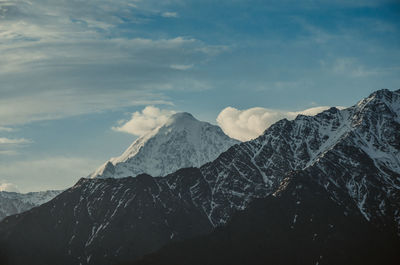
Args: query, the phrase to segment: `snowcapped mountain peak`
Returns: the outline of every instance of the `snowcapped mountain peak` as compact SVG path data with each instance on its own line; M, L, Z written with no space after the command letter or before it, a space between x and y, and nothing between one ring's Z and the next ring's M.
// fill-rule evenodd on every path
M391 98L395 96L399 96L400 92L400 88L399 90L392 91L388 89L379 89L381 90L374 91L374 92L370 94L368 98L372 98L370 97L381 99L387 98L385 99Z
M168 120L165 125L179 124L186 123L194 122L198 122L198 120L191 114L187 112L179 112L181 113L176 113L171 116Z
M363 109L368 107L372 107L376 105L385 105L395 113L399 110L400 104L400 89L395 91L391 91L387 89L382 89L377 91L376 91L371 94L366 98L358 102L358 104L354 106L359 110L363 110Z
M183 112L173 115L162 125L135 140L131 145L120 157L112 158L95 171L89 177L93 178L98 177L102 178L136 176L141 173L145 173L155 176L164 176L181 168L188 167L198 167L217 158L223 152L238 142L224 134L220 127L205 122L199 121L189 113Z
M172 115L166 122L166 123L159 127L158 132L163 134L176 133L183 130L186 131L193 131L192 133L200 129L201 131L201 128L209 125L208 123L204 122L198 120L189 113L185 112L180 112L182 113L177 113Z

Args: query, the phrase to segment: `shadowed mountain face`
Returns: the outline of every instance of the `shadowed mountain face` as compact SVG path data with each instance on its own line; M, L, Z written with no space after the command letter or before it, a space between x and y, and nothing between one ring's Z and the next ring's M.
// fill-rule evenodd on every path
M287 174L294 170L303 171L324 198L322 206L309 204L309 207L332 208L337 228L342 221L345 229L331 235L339 237L356 228L359 223L367 223L360 227L359 234L375 229L399 235L400 213L400 91L379 90L354 106L343 110L332 108L315 116L299 116L293 121L282 120L273 125L260 137L252 141L235 145L220 155L217 159L198 168L183 169L162 178L153 178L147 175L141 175L136 178L108 179L82 179L77 184L48 203L20 215L6 218L0 225L0 239L6 244L8 256L17 264L48 264L107 264L128 260L133 260L153 251L170 242L209 232L215 227L224 226L236 211L246 209L254 199L265 198L280 189ZM292 219L295 215L284 208L278 213L280 203L273 203L265 209L265 217L278 224ZM313 232L314 227L327 227L326 220L323 213L318 222L299 230L299 237L308 236L300 231ZM289 219L267 216L270 207L277 215L287 213ZM324 230L315 230L316 234L322 235L321 240L330 235ZM321 253L310 249L310 258ZM284 225L275 229L286 229ZM313 210L306 207L301 211ZM295 235L288 232L295 241ZM346 215L356 219L346 219Z
M109 264L116 261L137 257L155 250L171 240L179 240L211 231L212 227L205 214L194 206L190 198L186 198L173 193L166 184L159 184L150 175L140 175L135 178L111 179L100 179L96 180L82 179L72 188L64 192L53 200L28 212L6 218L2 224L1 231L3 236L6 235L7 251L13 264ZM198 170L187 169L182 171L187 181L199 174Z
M255 200L243 211L236 213L226 226L217 229L211 234L170 244L155 253L146 256L138 261L124 264L129 265L206 264L212 265L249 264L360 264L397 264L400 260L400 242L391 231L378 230L360 215L345 211L341 206L334 202L324 188L312 180L313 178L303 172L296 172L288 175L274 194L262 199Z

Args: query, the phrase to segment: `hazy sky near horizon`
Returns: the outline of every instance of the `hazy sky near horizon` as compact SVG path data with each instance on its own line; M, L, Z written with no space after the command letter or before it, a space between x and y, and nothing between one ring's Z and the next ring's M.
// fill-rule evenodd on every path
M263 124L313 108L322 109L327 106L350 106L373 91L381 88L396 89L400 88L400 2L385 0L303 0L223 0L219 1L167 0L163 1L145 0L12 0L0 1L0 189L27 191L67 188L78 179L87 175L110 157L119 155L137 136L162 121L173 112L188 111L199 119L220 124L228 130L239 133L233 136L245 141L263 130ZM243 127L231 126L230 121L238 121ZM258 122L249 122L249 117L256 115Z

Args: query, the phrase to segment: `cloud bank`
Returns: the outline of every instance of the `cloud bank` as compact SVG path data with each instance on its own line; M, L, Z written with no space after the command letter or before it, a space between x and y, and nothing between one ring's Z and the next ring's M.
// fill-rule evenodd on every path
M220 112L217 118L217 122L225 133L232 138L242 141L247 141L255 138L262 134L267 128L277 121L284 118L291 120L300 114L313 116L331 107L325 106L319 106L296 112L270 109L258 107L242 110L231 107L227 107Z
M127 133L132 134L137 136L141 136L161 125L165 123L172 114L177 112L170 110L165 110L152 106L147 106L140 112L138 111L133 113L130 120L124 121L120 121L121 125L113 128L113 130Z
M19 192L19 191L16 185L15 185L11 183L0 183L0 193L1 191L14 192Z

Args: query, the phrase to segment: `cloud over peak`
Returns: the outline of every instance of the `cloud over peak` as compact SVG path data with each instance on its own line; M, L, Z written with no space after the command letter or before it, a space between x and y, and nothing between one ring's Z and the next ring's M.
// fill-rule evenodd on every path
M284 118L289 119L293 119L300 114L312 116L330 108L327 106L319 106L300 111L289 111L270 109L256 107L244 110L239 110L232 107L227 107L220 112L217 118L217 122L219 125L227 135L235 139L243 141L247 141L255 138L262 134L266 129L279 120Z
M129 120L121 121L121 125L113 128L113 130L127 133L132 134L137 136L141 136L151 131L157 127L165 123L171 115L177 112L170 110L165 110L152 106L147 106L141 111L134 112Z

